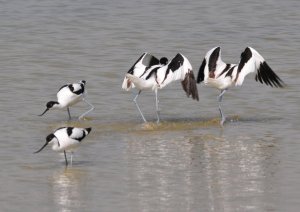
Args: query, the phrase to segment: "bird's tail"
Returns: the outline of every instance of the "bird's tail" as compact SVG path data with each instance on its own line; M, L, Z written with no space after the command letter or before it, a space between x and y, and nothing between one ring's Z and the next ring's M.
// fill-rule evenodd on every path
M90 126L89 128L85 128L86 134L87 135L91 132L92 128Z
M181 82L183 89L186 93L187 97L191 97L196 100L199 101L199 99L197 87L195 78L194 74L192 70L189 70L186 74L184 80L182 81Z
M146 80L138 77L131 74L126 74L126 76L131 83L131 84L141 90L142 89L148 89L154 86L153 85L153 84Z
M126 90L127 91L128 91L135 86L133 84L131 81L127 76L125 76L122 84L122 89Z

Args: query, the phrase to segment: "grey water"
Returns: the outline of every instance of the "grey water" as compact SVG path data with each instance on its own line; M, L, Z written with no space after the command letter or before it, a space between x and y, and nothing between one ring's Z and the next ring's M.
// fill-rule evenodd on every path
M300 211L300 177L299 94L300 4L298 0L208 1L153 0L142 2L134 0L121 1L73 0L2 0L0 4L0 130L0 175L1 185L0 199L1 211L212 211ZM223 109L229 120L222 129L219 125L219 114L217 100L218 91L198 84L199 102L186 98L179 82L174 82L159 92L162 124L156 125L154 93L149 91L142 92L138 100L143 111L150 124L144 125L132 101L133 93L121 90L124 75L143 52L149 52L158 57L173 57L180 51L191 61L196 76L206 51L216 46L222 46L222 59L228 63L238 63L240 55L246 46L251 46L261 53L268 63L287 85L284 89L272 88L256 82L253 75L248 75L242 87L230 89L223 97ZM63 154L53 152L49 146L38 154L32 154L44 144L46 136L61 126L93 127L92 131L75 154L73 165L65 168ZM72 121L68 122L67 111L50 111L42 117L36 116L45 110L46 101L55 100L57 91L63 84L87 80L88 99L96 108L88 115L87 120L79 121L75 118L90 108L82 102L71 108Z

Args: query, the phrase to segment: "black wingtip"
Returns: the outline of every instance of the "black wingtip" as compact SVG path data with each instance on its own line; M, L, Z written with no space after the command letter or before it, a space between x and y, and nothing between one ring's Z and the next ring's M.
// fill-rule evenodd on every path
M284 88L286 85L275 73L265 61L262 63L261 63L259 68L255 77L255 80L260 82L260 83L268 85L272 87Z
M86 128L87 132L90 133L92 129L91 126L90 128Z
M184 80L182 81L181 82L183 89L186 93L187 97L192 97L192 99L199 101L199 99L197 87L196 82L193 71L190 70L186 75Z

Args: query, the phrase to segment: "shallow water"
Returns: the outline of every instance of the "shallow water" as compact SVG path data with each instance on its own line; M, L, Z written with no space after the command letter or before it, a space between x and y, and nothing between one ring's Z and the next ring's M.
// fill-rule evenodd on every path
M0 14L0 63L1 67L0 90L1 140L0 144L1 190L0 198L2 211L212 211L297 211L299 207L300 188L299 99L299 15L300 3L295 0L282 1L276 0L242 3L236 0L224 1L149 1L142 4L138 1L100 1L92 0L82 1L34 0L24 1L1 1ZM223 129L219 125L219 114L217 106L217 90L198 85L200 102L187 99L179 83L174 83L159 92L162 124L156 125L154 93L144 91L139 98L140 105L150 123L144 125L132 101L133 93L120 90L124 75L140 55L146 51L171 58L181 52L190 59L196 75L206 51L217 45L222 46L222 58L229 63L237 63L241 52L249 45L258 50L287 85L286 89L276 89L261 85L253 80L253 76L248 76L242 88L233 88L224 95L223 110L229 118ZM47 135L60 126L93 127L92 131L74 156L73 166L65 169L63 156L47 148L38 154L31 154L44 144ZM42 117L35 116L44 110L46 102L55 99L55 93L62 84L83 80L87 81L88 99L96 108L85 121L77 121L76 117L89 108L81 102L70 110L74 120L67 122L67 111L50 111Z

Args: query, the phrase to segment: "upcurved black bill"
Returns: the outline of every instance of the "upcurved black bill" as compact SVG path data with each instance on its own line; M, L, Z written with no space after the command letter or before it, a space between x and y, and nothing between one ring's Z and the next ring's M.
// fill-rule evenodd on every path
M49 109L50 108L46 108L46 110L41 114L37 116L43 116Z
M38 153L44 149L48 144L48 142L47 142L37 151L33 153Z

